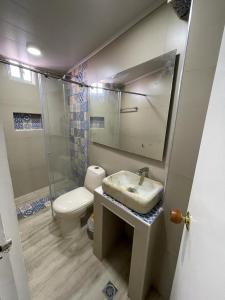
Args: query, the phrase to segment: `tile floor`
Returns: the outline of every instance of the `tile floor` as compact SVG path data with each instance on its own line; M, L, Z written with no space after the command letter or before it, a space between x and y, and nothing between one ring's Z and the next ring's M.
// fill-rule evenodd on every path
M93 255L92 248L92 241L88 239L86 232L86 226L79 230L73 239L63 239L60 235L57 225L51 216L51 212L50 208L46 208L38 214L26 219L20 219L19 224L26 267L27 269L31 294L31 300L102 300L106 299L102 291L109 280L117 287L118 291L113 300L128 300L127 293L127 286L129 273L130 253L130 244L126 241L118 245L117 250L108 259L101 262ZM148 300L162 300L156 293L152 292L149 296Z

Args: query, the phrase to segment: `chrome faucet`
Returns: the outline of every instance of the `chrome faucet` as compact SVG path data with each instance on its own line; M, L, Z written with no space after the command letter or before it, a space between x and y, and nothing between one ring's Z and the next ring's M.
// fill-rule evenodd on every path
M144 178L147 177L148 177L149 169L148 167L144 167L138 170L138 175L140 175L139 185L142 185L144 181Z

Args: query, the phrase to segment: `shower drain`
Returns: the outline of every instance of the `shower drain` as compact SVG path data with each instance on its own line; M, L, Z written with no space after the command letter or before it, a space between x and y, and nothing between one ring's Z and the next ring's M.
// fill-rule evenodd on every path
M113 300L113 299L116 294L118 290L113 284L110 280L106 285L102 292L104 293L107 299L108 300Z

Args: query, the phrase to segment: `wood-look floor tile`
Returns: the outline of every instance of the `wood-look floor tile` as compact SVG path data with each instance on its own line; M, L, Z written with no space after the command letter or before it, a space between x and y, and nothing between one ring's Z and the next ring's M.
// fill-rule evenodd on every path
M50 208L43 210L38 214L19 221L23 249L26 267L28 273L31 296L31 300L104 300L106 296L101 292L109 280L117 287L118 291L114 299L117 300L128 300L127 291L131 251L130 245L125 241L117 246L115 251L113 251L111 256L101 262L94 255L92 249L92 241L88 238L85 227L79 229L73 239L66 239L62 238L56 223L52 218ZM159 300L162 298L157 298L152 294L148 300Z

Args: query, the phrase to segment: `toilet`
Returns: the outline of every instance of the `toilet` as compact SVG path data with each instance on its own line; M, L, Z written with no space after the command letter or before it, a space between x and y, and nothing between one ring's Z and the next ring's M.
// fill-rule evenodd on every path
M80 219L85 213L87 208L93 204L94 198L94 190L103 183L101 182L105 177L105 170L98 166L89 166L86 173L84 185L83 187L79 187L58 197L53 203L53 210L63 236L68 236L73 235L75 230L79 228L80 223Z

